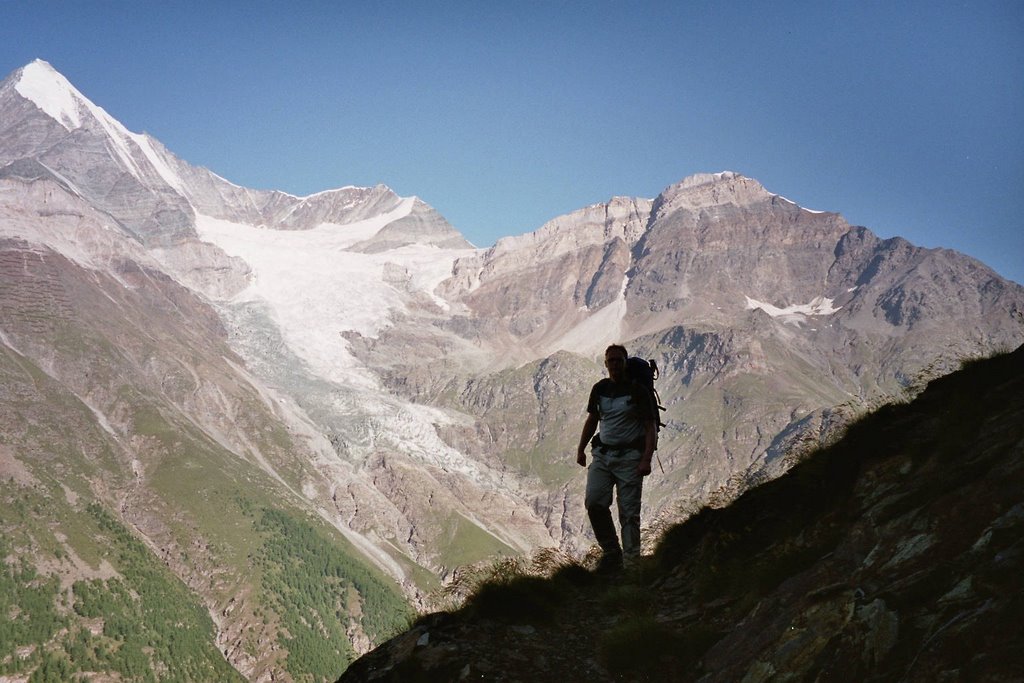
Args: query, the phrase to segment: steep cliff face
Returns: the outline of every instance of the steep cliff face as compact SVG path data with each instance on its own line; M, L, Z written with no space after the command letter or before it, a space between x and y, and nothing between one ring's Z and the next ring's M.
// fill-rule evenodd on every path
M413 628L355 662L339 681L489 680L692 681L846 680L913 681L958 680L1012 681L1024 672L1024 639L1015 624L1021 605L1020 577L1024 564L1024 346L1011 354L980 362L934 382L912 403L885 407L855 423L837 443L806 458L784 476L747 492L725 508L706 508L666 532L650 561L633 573L602 580L575 566L547 562L550 579L511 577L477 590L460 611L423 616Z
M502 357L506 365L512 365L563 349L579 352L594 345L580 331L580 327L617 326L627 274L631 264L630 251L645 230L650 210L650 200L616 197L606 204L593 205L549 222L533 233L499 240L491 249L455 261L452 278L440 284L439 293L455 305L454 312L465 314L481 343L491 346L491 352ZM606 339L613 330L604 330L600 337ZM600 323L593 320L600 310ZM564 339L575 332L576 339Z

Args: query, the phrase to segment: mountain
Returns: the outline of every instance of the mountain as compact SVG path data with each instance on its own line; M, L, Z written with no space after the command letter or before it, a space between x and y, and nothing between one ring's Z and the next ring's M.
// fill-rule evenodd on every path
M1024 289L964 255L879 238L834 214L805 210L736 172L691 176L652 199L619 197L554 219L534 232L475 249L428 204L381 187L335 189L306 197L243 188L184 161L146 134L131 133L44 62L36 61L0 82L0 477L0 518L12 630L0 636L0 674L70 666L79 671L159 671L168 678L205 679L228 663L248 680L327 679L403 625L460 567L549 548L580 555L592 544L582 505L583 473L573 459L588 389L602 374L599 355L612 341L659 362L664 415L658 470L646 486L645 520L666 522L707 501L728 499L786 470L788 453L817 444L855 416L970 358L1024 342ZM167 614L145 600L168 595L187 614Z
M1019 680L1024 670L1024 637L1017 626L1022 598L1024 507L1024 349L976 363L932 383L912 403L888 405L852 424L839 441L810 455L779 478L746 492L726 508L703 508L685 522L667 530L656 551L637 572L613 578L598 577L570 561L548 561L548 579L509 571L479 586L461 610L424 615L408 630L354 663L338 681L576 680L601 681L685 681L856 680L860 681Z
M949 250L918 248L899 238L882 241L865 228L850 226L837 214L806 210L736 173L697 175L669 188L653 201L620 198L556 219L532 234L500 240L493 248L456 260L454 276L440 286L454 313L440 318L420 315L411 326L421 338L431 324L439 337L452 332L489 350L488 358L533 370L533 405L525 412L542 416L525 439L528 467L559 468L578 435L563 426L579 414L589 383L565 352L595 359L607 344L620 339L637 355L656 359L664 374L658 388L667 409L659 454L667 474L651 479L648 501L658 511L680 499L704 499L735 475L754 477L775 473L778 456L805 439L816 439L850 416L915 384L918 375L941 372L957 359L1020 344L1022 328L1021 286L1001 279L983 264ZM395 351L409 342L398 325L357 348L369 364L382 369L387 387L416 401L441 403L507 425L522 401L494 404L494 383L477 377L453 383L451 357L403 356ZM514 449L515 441L482 429L481 453ZM571 476L564 469L547 479L548 487L562 485ZM509 373L492 375L508 393Z

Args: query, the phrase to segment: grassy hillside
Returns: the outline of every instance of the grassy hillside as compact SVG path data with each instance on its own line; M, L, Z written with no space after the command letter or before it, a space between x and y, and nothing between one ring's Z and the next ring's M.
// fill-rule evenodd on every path
M18 487L11 478L0 497L0 560L0 612L11 617L0 626L0 673L45 675L52 669L61 681L78 672L118 673L126 680L210 681L242 679L218 651L215 628L203 599L181 581L128 527L99 503L69 502L58 483ZM238 599L248 605L245 648L280 652L280 666L297 680L326 681L356 657L348 634L364 631L371 642L381 641L407 625L411 611L391 581L370 567L334 531L315 518L284 509L256 508L248 503L245 528L237 530L239 539L251 538L252 551L242 566L221 565L209 575L196 576L196 581L239 586L241 576L255 588L237 590L224 602L232 606Z
M217 650L214 640L214 624L200 600L122 524L96 502L80 509L68 503L58 485L39 485L29 489L7 486L0 502L0 528L4 529L0 550L0 611L11 618L0 625L0 672L7 674L32 673L30 680L65 681L78 672L117 673L126 680L157 681L242 680Z
M0 627L0 674L31 675L33 680L63 680L88 671L129 680L207 681L243 679L224 657L247 664L246 677L270 670L304 681L328 680L357 656L353 643L377 643L407 625L411 610L395 583L372 565L335 529L304 508L284 486L255 464L237 457L176 416L166 404L131 389L116 397L116 412L132 424L133 440L145 441L146 461L132 459L121 440L100 426L93 411L29 359L7 350L0 357L4 413L0 433L0 613L9 617ZM254 444L276 435L253 434Z

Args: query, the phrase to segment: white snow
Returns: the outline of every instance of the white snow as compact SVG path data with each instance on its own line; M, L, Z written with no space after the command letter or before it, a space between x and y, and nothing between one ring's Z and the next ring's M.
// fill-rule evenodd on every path
M44 61L36 60L24 67L21 77L15 87L19 94L35 103L39 108L67 129L72 130L81 126L81 115L79 104L84 98L65 78Z
M828 315L838 312L842 307L833 307L833 299L822 296L815 297L808 304L795 304L782 308L750 298L752 297L746 296L746 310L761 309L773 317L782 318L786 323L800 324L806 316L813 316Z
M184 194L184 184L178 176L160 157L145 135L132 133L100 107L94 104L83 95L62 75L45 61L35 60L24 68L15 89L53 119L70 131L83 126L83 115L91 114L104 130L111 142L113 151L129 171L138 179L145 182L143 171L134 157L130 142L134 143L161 178L177 191Z
M350 330L371 338L389 324L389 313L404 310L410 289L422 291L444 307L445 303L432 293L437 284L450 275L454 259L473 253L473 249L443 249L426 245L412 245L376 254L351 253L345 249L376 234L385 225L409 214L415 198L404 198L392 212L346 225L322 224L311 230L293 231L264 229L199 215L195 225L200 238L247 262L254 272L252 285L236 296L236 300L265 300L290 349L309 364L316 373L331 380L372 388L377 382L352 358L342 333ZM385 265L391 263L409 272L409 281L397 287L384 279Z
M822 211L809 209L801 206L797 203L781 195L776 194L774 196L780 199L796 206L802 210L814 214L820 214L827 213L826 211Z
M165 182L183 196L187 196L184 183L180 177L164 160L153 146L149 137L145 135L132 133L125 131L130 138L134 140L153 167Z
M450 422L452 417L437 409L415 405L389 395L373 374L350 351L342 333L350 331L373 337L390 324L391 313L403 310L414 296L430 295L440 305L448 305L432 292L438 283L450 275L454 260L479 252L474 249L443 249L427 245L412 245L375 254L350 252L345 249L372 236L389 223L410 214L415 198L403 198L399 206L389 213L346 225L322 224L313 229L301 231L270 230L199 215L195 226L200 238L247 262L255 275L251 286L231 299L235 302L265 301L289 349L309 366L313 373L344 388L345 411L362 416L360 425L347 435L349 453L358 459L381 447L396 450L448 472L459 472L475 482L488 482L495 476L440 440L436 425ZM385 267L406 277L385 279Z

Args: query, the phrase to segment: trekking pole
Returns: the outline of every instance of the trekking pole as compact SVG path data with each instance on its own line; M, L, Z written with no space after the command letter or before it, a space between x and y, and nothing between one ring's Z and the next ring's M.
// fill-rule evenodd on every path
M656 459L663 474L665 474L665 471L663 466L660 460L660 455L659 457L656 453L655 455Z

